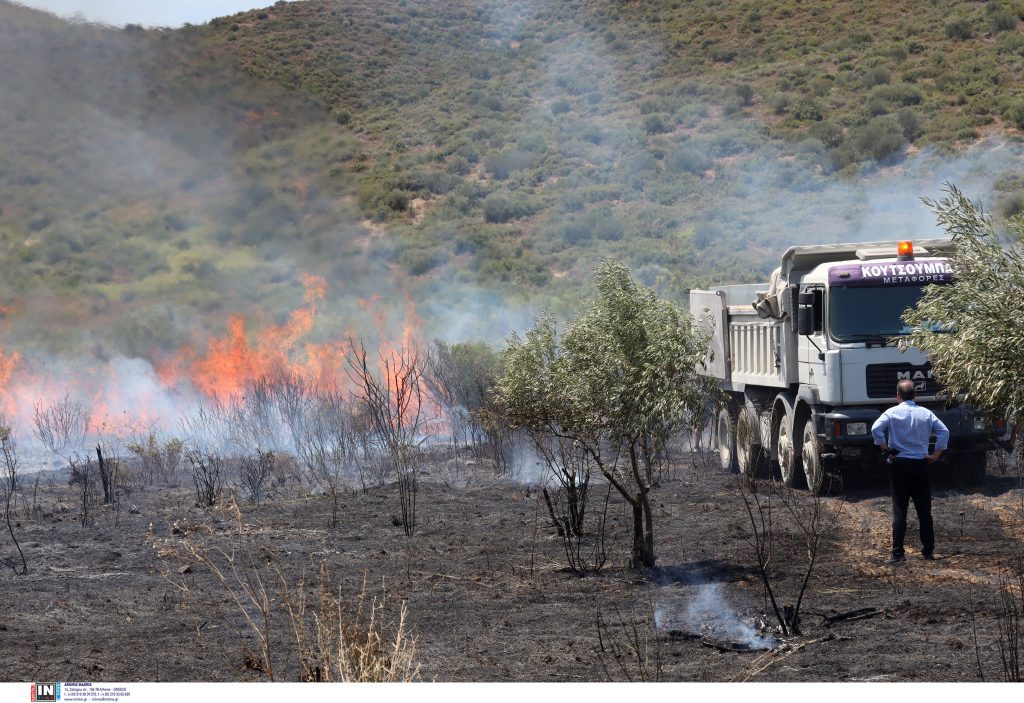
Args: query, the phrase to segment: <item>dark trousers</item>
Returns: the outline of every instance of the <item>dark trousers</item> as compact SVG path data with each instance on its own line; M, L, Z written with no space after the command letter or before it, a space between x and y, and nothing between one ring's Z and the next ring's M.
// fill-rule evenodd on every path
M906 530L909 501L913 500L920 527L920 536L922 544L922 554L931 555L934 549L934 532L931 511L931 496L928 463L926 459L906 459L894 458L889 471L892 496L893 515L892 530L892 552L894 556L904 554L904 539Z

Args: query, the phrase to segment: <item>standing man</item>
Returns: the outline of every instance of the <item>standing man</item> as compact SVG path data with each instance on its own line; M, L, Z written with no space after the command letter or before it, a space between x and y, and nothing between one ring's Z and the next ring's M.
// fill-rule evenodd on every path
M896 562L905 560L904 540L909 499L913 500L919 522L923 559L933 559L934 538L928 465L938 460L948 444L949 432L945 425L929 410L915 403L916 392L912 380L901 380L897 387L897 399L900 403L884 412L871 427L874 442L885 453L896 452L889 460L893 512L892 561ZM936 436L935 451L928 453L929 441L932 434Z

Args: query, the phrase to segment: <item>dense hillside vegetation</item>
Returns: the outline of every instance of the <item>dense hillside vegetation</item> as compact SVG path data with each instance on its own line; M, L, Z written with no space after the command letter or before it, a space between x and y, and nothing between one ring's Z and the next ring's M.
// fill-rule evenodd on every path
M928 215L907 215L942 177L956 178L1008 214L1024 206L1017 145L1024 122L1024 36L1019 31L1024 2L757 2L521 2L318 0L282 4L175 31L75 25L0 2L0 189L0 241L7 274L0 284L16 336L45 335L48 346L90 341L138 355L176 343L201 321L221 325L226 314L255 304L278 315L301 299L298 272L324 274L348 305L335 311L338 323L372 293L408 289L429 319L468 300L532 308L553 300L572 305L597 258L610 254L630 262L640 280L673 295L698 282L758 279L786 245L799 242L882 237L927 225ZM87 319L92 332L68 333Z

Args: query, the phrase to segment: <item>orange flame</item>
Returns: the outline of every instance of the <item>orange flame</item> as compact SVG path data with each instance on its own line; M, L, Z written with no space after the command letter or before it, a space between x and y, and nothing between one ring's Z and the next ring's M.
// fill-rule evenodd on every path
M226 336L209 340L205 353L201 354L192 348L184 348L172 359L160 366L159 375L166 384L173 384L186 376L194 388L208 397L223 401L242 394L249 385L261 378L290 372L306 380L320 384L331 384L332 376L340 370L346 347L343 343L311 344L304 345L304 359L296 360L298 344L313 328L317 307L326 295L327 285L323 278L304 274L305 306L292 312L286 323L269 327L259 332L253 344L249 342L244 317L237 315L229 318Z
M14 414L16 407L15 400L9 392L11 375L19 365L21 358L20 354L16 351L12 351L9 355L5 353L4 349L0 346L0 410L5 414Z

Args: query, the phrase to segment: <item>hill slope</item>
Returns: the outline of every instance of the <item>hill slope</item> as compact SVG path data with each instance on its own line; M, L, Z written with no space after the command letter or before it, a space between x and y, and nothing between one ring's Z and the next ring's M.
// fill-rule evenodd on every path
M199 325L222 330L227 314L258 309L277 323L301 300L300 272L323 274L334 287L328 323L345 326L373 293L409 291L427 317L453 335L508 328L501 309L572 305L599 256L625 257L643 281L673 295L698 282L757 279L765 274L790 243L910 235L930 226L916 201L948 178L1009 213L1021 207L1018 135L1024 120L1020 3L722 3L714 1L631 3L313 1L285 3L176 31L119 30L71 23L0 2L0 186L5 194L0 220L8 337L63 350L87 344L144 356L177 345Z

